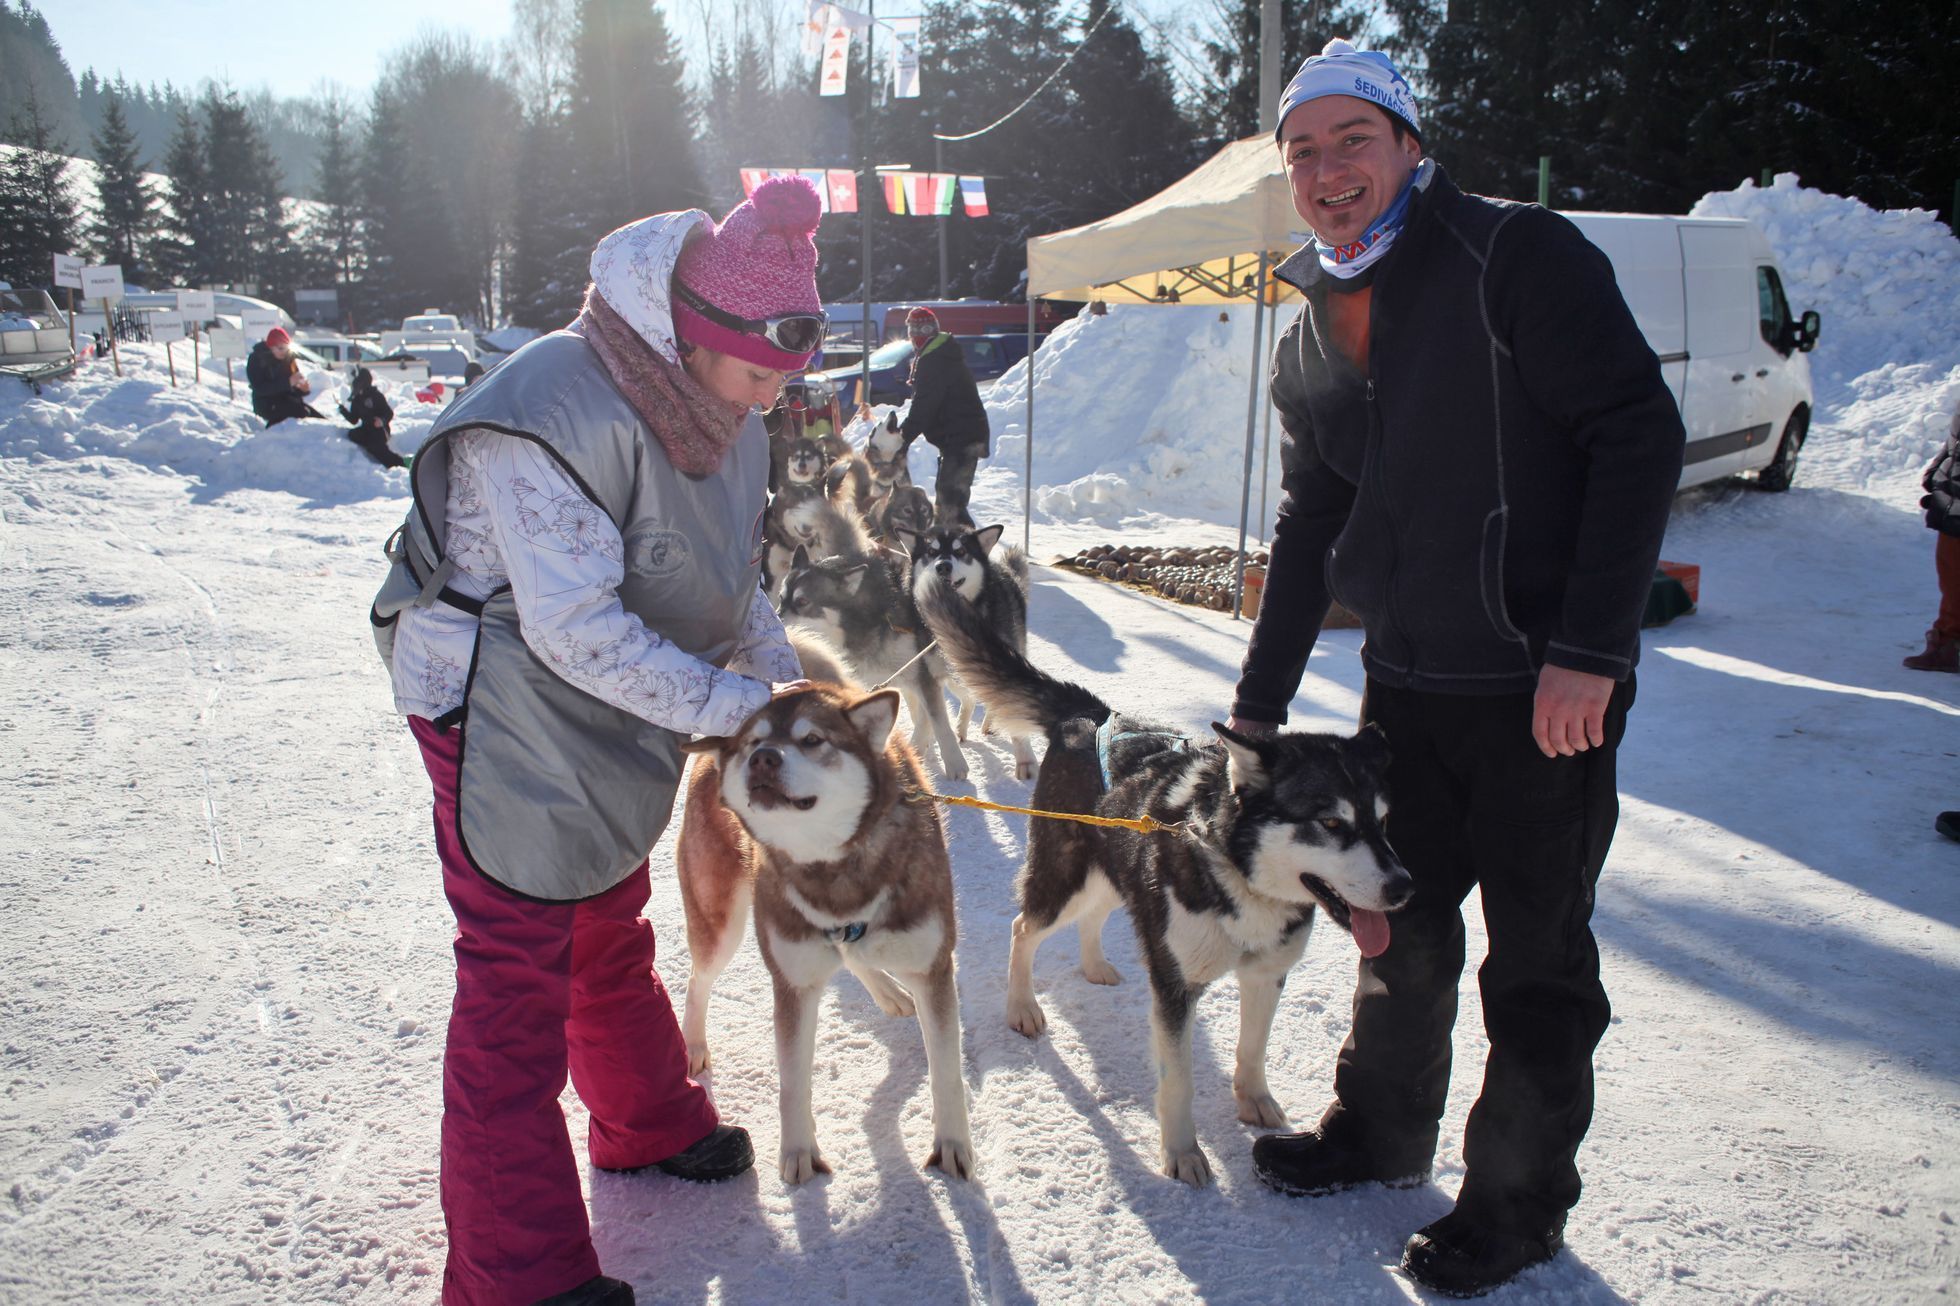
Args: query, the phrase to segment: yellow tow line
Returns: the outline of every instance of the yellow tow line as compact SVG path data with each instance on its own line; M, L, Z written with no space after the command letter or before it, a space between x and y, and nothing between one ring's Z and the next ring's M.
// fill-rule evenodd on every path
M923 796L942 803L990 811L1010 813L1075 822L1094 826L1123 828L1144 834L1166 833L1185 834L1184 824L1160 822L1147 814L1137 818L1121 818L1042 810L996 803L970 797L946 795L924 791Z

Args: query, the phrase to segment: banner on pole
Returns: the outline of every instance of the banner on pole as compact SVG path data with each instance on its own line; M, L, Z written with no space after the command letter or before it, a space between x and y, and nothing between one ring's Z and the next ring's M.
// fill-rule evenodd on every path
M194 324L201 323L213 317L215 313L215 304L213 292L198 290L178 290L176 294L177 308L187 322Z
M845 94L849 61L850 28L842 26L833 26L825 33L820 79L820 97L841 96Z
M216 327L207 332L205 337L208 357L215 359L229 359L245 357L249 352L242 329Z
M920 94L920 17L893 18L889 24L893 38L891 73L893 98L918 98Z
M831 212L858 212L856 175L848 170L833 169L826 172L828 194Z
M889 213L902 215L907 212L905 188L903 178L905 174L885 173L879 175Z
M119 302L124 296L122 272L120 265L91 266L80 269L81 289L86 299L109 303Z
M169 343L185 339L187 334L185 317L179 312L160 311L149 314L147 320L151 341L155 343Z
M959 185L967 217L982 217L990 215L984 187L984 178L977 176L959 176Z
M801 29L802 51L805 57L814 57L822 54L825 35L833 25L830 13L832 6L824 0L806 0L806 15Z
M831 3L827 6L828 12L828 24L832 27L842 27L852 33L867 31L873 27L875 21L870 14L852 9L840 4Z
M83 263L79 257L54 253L52 286L80 290L84 289L82 278Z

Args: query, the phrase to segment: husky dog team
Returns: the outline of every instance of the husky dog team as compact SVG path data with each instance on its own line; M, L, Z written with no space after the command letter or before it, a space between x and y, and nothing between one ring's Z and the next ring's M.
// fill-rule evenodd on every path
M1284 467L1266 587L1226 722L1195 738L1117 706L1028 659L1028 559L966 514L972 468L987 446L984 408L943 403L960 351L923 309L913 313L915 399L904 421L865 425L862 445L761 420L827 330L815 279L819 195L800 177L769 178L719 224L697 211L643 218L601 240L578 321L521 348L444 413L413 462L414 507L385 548L392 565L370 618L431 784L444 889L456 916L456 994L443 1061L442 1199L448 1239L444 1302L632 1306L633 1287L601 1273L559 1098L569 1075L589 1109L591 1165L713 1182L751 1169L754 1149L693 1076L746 1055L712 1040L709 997L751 923L773 991L781 1180L800 1185L848 1156L817 1138L815 1061L824 988L848 969L884 1012L920 1022L934 1134L926 1164L963 1180L979 1166L962 1069L954 858L922 755L959 782L971 723L1001 736L1033 794L1006 955L1005 1025L1033 1040L1048 1028L1032 971L1042 942L1073 925L1085 981L1116 985L1101 930L1123 908L1141 957L1162 1174L1198 1189L1214 1174L1195 1132L1194 1014L1207 986L1234 977L1240 1019L1231 1088L1258 1180L1290 1198L1427 1179L1439 1138L1466 942L1460 902L1479 889L1490 947L1479 973L1490 1050L1453 1209L1407 1239L1400 1267L1426 1289L1475 1296L1560 1253L1593 1104L1592 1053L1610 1018L1589 916L1618 813L1615 759L1633 697L1639 623L1683 449L1680 415L1599 251L1555 213L1462 193L1424 152L1414 94L1389 59L1336 40L1302 65L1279 103L1274 143L1311 240L1276 271L1303 299L1271 360ZM1334 1101L1312 1127L1292 1132L1265 1062L1285 983L1323 914L1360 952L1351 1031L1337 1057ZM1360 729L1351 735L1282 730L1334 594L1365 626ZM682 1021L654 972L648 858L683 794L675 857L692 963ZM907 446L920 435L942 452L932 496L909 480Z

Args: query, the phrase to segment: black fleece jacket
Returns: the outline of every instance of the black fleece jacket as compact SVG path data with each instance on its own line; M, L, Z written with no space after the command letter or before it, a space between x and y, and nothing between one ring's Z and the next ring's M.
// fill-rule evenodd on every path
M1685 431L1656 359L1623 302L1609 260L1565 219L1545 209L1463 194L1438 167L1415 195L1404 230L1373 273L1366 374L1334 349L1328 327L1327 282L1310 247L1284 262L1278 274L1303 291L1306 303L1274 348L1271 393L1282 423L1282 487L1266 585L1232 710L1246 719L1283 723L1331 600L1339 600L1365 624L1363 660L1368 676L1393 687L1474 695L1530 691L1544 662L1624 680L1638 659L1638 630L1681 466Z
M990 445L990 425L962 349L952 336L942 332L914 358L911 377L912 399L902 430L907 443L921 435L941 452L977 445L984 457Z

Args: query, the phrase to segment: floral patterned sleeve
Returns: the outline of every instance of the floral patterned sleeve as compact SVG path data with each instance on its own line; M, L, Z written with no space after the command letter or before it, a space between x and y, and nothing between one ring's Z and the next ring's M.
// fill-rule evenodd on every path
M779 683L799 679L803 675L798 656L788 640L779 615L759 588L753 596L746 629L729 665L761 679Z
M657 725L684 734L729 734L770 699L770 683L701 661L669 642L624 609L616 592L624 577L622 540L610 517L580 492L551 455L529 440L485 431L461 453L476 464L477 483L513 593L523 637L534 653L573 686Z

